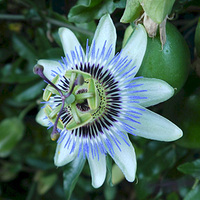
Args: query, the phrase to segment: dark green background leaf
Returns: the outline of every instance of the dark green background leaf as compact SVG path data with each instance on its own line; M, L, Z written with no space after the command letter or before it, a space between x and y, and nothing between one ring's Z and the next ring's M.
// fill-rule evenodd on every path
M186 174L192 175L195 179L196 178L200 179L200 159L198 159L192 162L185 163L179 166L178 165L178 170Z
M25 128L24 124L23 123L19 118L15 117L11 118L7 118L0 122L0 157L4 157L8 156L16 145L22 138L24 134Z
M18 85L18 87L16 87L14 93L15 97L14 99L18 102L23 102L31 100L35 98L41 94L42 94L42 90L46 85L46 83L42 80L38 81L35 85L33 85L30 86L30 84L22 85Z
M23 36L15 34L13 34L13 46L16 51L21 57L28 61L29 61L29 62L33 67L34 65L35 64L38 57L37 53L36 51L30 43L30 42L27 41Z
M188 193L184 199L185 200L198 200L200 196L200 185L198 185Z
M98 5L95 0L89 0L85 2L84 1L84 5L81 0L81 2L82 3L78 4L71 8L70 13L69 11L68 17L70 22L78 23L82 23L89 22L93 19L98 19L102 16L107 13L112 13L115 9L116 7L112 0L104 0L98 1Z
M83 159L82 154L78 156L69 164L64 168L63 177L64 180L63 181L64 191L67 199L70 199L70 197L75 186L77 182L79 176L83 168L85 163L85 159Z

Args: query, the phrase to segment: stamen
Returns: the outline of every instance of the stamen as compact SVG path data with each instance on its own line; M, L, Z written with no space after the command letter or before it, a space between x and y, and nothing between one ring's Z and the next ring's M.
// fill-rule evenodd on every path
M74 95L72 95L73 90L76 85L81 85L85 82L84 81L83 75L79 74L78 75L76 79L73 78L71 84L71 88L69 92L65 95L62 93L60 89L45 76L43 72L44 71L44 67L42 65L36 64L33 69L34 74L36 74L38 75L49 84L58 91L61 97L62 102L62 106L61 107L54 124L53 126L53 130L51 134L51 139L54 141L58 139L60 135L57 129L57 125L60 117L61 117L63 109L64 109L65 102L72 103L73 103L75 98L74 97L73 99ZM55 112L58 112L57 109L56 111L52 113L50 114L52 115L48 117L51 117L55 114ZM77 122L81 123L80 122L80 119L77 117L75 117ZM74 77L77 75L72 73L74 76ZM69 99L69 100L67 99L68 97Z

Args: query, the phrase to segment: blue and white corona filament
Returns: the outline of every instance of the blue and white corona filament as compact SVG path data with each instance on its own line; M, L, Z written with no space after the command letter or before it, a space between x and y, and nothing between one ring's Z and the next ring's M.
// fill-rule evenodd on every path
M136 169L136 158L133 146L128 137L127 133L134 135L157 140L168 141L172 141L177 139L182 136L182 131L175 125L166 119L146 109L145 107L157 104L170 98L174 93L173 88L163 81L156 79L149 79L135 76L142 62L145 53L147 42L147 38L146 33L142 25L138 25L128 42L122 51L115 55L116 32L112 21L109 15L106 15L101 18L90 48L87 41L85 53L74 34L68 28L60 28L59 33L65 55L60 61L39 60L37 64L34 68L34 72L43 78L48 84L43 92L44 105L36 118L39 123L46 126L53 127L51 136L52 140L57 140L57 147L54 160L56 166L62 166L74 160L78 155L88 159L92 177L92 186L99 187L103 184L106 174L106 156L109 154L122 171L128 181L134 181Z

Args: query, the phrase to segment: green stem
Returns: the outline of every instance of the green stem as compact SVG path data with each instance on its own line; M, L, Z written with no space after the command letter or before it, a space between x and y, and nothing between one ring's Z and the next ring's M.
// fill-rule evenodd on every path
M33 179L33 181L31 185L30 189L26 198L26 200L32 200L35 195L36 184L37 184Z
M16 19L16 21L21 20L23 21L26 20L25 16L21 15L6 14L0 14L0 19L7 20L11 20L15 21ZM36 18L32 18L35 20L36 20Z
M199 182L199 179L195 179L195 181L192 187L192 189L195 189Z
M36 102L34 102L30 104L23 110L22 111L19 116L19 119L22 120L23 120L23 119L28 112L37 105Z
M46 20L50 23L58 26L61 27L61 26L64 27L70 28L71 30L84 34L89 36L93 36L94 34L94 33L85 29L83 29L79 27L74 26L69 24L67 24L63 22L61 22L57 20L50 18L47 17Z
M64 27L70 28L72 30L89 36L93 36L93 32L89 31L85 29L83 29L79 27L73 26L75 25L67 24L66 23L47 17L45 17L46 21L54 25L61 27L61 26ZM5 14L0 14L0 20L3 19L3 20L20 21L26 21L30 20L35 21L40 21L40 18L38 17L34 17L30 19L27 19L25 16L21 15Z

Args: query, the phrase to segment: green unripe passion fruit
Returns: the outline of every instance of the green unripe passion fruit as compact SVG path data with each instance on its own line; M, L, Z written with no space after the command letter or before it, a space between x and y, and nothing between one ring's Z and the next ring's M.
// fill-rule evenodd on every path
M156 78L164 80L174 88L176 93L181 89L185 82L187 78L189 73L190 63L190 53L187 45L183 37L175 27L171 23L167 22L166 27L166 36L167 40L163 47L163 51L161 45L159 33L155 38L148 38L147 49L141 66L136 76L141 76L151 78Z

